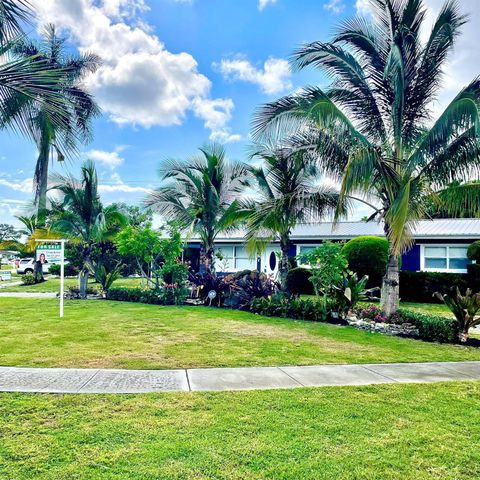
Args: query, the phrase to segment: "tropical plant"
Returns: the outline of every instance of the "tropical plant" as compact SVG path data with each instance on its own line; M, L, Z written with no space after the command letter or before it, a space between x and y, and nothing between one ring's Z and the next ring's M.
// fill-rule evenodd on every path
M182 229L189 229L191 233L198 236L201 242L201 256L206 271L214 270L215 240L218 234L233 228L234 214L238 209L238 198L245 184L247 171L244 165L229 163L226 158L224 148L216 143L200 148L201 156L193 158L186 162L171 160L164 162L160 169L161 178L164 185L152 193L146 200L146 204L168 219L175 220Z
M304 45L293 54L292 63L298 70L312 65L322 69L334 80L329 88L307 87L299 92L263 106L257 113L253 133L256 138L274 135L290 136L289 142L294 146L316 152L320 166L341 181L341 199L356 195L368 200L375 209L371 218L378 217L383 220L385 233L390 242L389 258L382 288L382 305L388 315L397 309L399 297L398 257L412 244L411 229L416 220L425 216L425 201L433 191L440 190L452 182L476 178L480 164L479 118L480 100L480 79L476 78L455 97L436 121L432 122L431 107L436 98L443 79L443 67L467 18L459 13L459 2L448 0L441 9L426 43L422 43L420 32L426 13L423 0L372 0L373 18L354 18L343 23L330 43L315 42Z
M247 249L253 254L261 253L272 240L278 238L280 243L279 279L283 289L286 289L286 278L290 267L288 254L289 250L291 230L299 223L310 223L319 220L329 213L333 213L337 207L340 194L330 187L317 185L319 172L305 151L294 151L284 148L274 148L266 146L259 146L253 157L262 160L262 165L258 167L249 167L249 171L253 178L256 195L254 200L243 201L239 214L247 220L247 231L246 235Z
M437 192L432 193L431 198L427 204L427 216L431 218L476 218L480 217L480 181L475 180L464 182L454 181L445 188Z
M30 113L26 108L19 111L18 107L27 97L35 108L43 108L50 113L55 115L55 126L60 127L65 126L65 115L66 111L65 100L61 90L61 79L66 73L59 69L54 68L45 60L33 54L19 56L16 51L18 47L24 40L24 35L22 31L22 24L28 24L34 16L30 2L26 0L0 0L0 129L10 127L15 131L28 135L32 138L32 132L29 128Z
M119 278L120 272L120 265L115 266L112 270L108 270L103 263L99 263L94 266L94 276L96 280L101 286L103 296L106 297L110 288L111 288L114 282Z
M26 118L25 127L35 141L38 149L38 157L34 173L35 199L38 220L41 224L45 223L49 161L55 151L58 161L63 161L66 156L76 152L78 141L87 142L91 139L91 120L101 112L92 97L84 88L82 81L86 75L95 71L100 64L100 59L95 55L87 53L73 56L67 51L65 43L66 39L58 36L54 25L48 25L43 32L43 38L41 42L22 41L17 43L14 48L14 53L21 58L34 58L34 62L41 62L47 65L53 72L62 72L59 82L59 87L63 100L62 111L53 111L45 106L45 102L33 101L31 97L26 95L14 97L8 105L12 113L11 118L21 117Z
M15 217L23 224L23 228L20 231L23 235L30 236L40 227L40 225L38 221L38 218L36 214L31 214L33 215L27 215L19 216Z
M480 316L477 315L480 310L480 293L473 293L471 289L467 289L465 295L462 295L458 287L449 290L448 293L442 295L441 293L435 291L435 296L444 302L454 315L459 325L459 340L463 343L468 340L469 332L470 328L480 324Z
M71 239L82 244L83 267L79 275L79 288L81 296L85 296L87 287L89 274L96 270L92 258L92 253L96 244L113 239L125 222L125 216L114 206L103 206L98 191L98 181L95 167L93 161L86 161L81 168L81 178L78 180L71 176L55 175L52 179L54 185L50 188L61 195L61 200L52 202L52 222L51 229L58 234Z
M342 243L325 242L311 252L305 255L306 261L310 265L312 274L309 278L313 285L316 295L321 295L325 304L328 296L335 293L336 285L340 284L345 273L348 265L347 259L342 252Z
M369 278L366 275L359 279L357 273L345 273L340 283L334 286L334 290L335 306L340 314L344 316L356 306L359 301L366 300L368 299L368 295L376 289L365 289Z

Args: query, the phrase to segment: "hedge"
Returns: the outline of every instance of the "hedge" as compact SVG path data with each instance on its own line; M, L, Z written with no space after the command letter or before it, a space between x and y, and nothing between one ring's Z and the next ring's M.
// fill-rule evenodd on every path
M313 295L314 293L313 285L310 281L311 271L308 269L300 267L289 270L286 279L286 289L291 293L297 295Z
M419 332L419 335L422 340L443 343L454 343L458 341L459 325L456 319L452 318L433 315L420 313L406 309L399 309L398 312L405 323L411 323L416 326Z
M368 287L377 287L381 286L383 276L385 275L388 258L389 243L386 239L374 236L359 236L348 241L342 248L342 253L346 256L350 270L357 273L358 277L361 278L365 275L369 276Z
M328 321L328 315L327 310L322 302L309 299L288 298L281 295L275 295L269 298L265 298L253 299L250 305L250 312L268 316L294 319L312 321Z
M130 302L163 305L165 303L162 297L157 293L153 291L145 290L138 288L110 288L107 293L106 298L109 300Z
M452 287L458 287L462 292L468 287L469 281L467 274L446 273L432 272L422 272L400 271L400 299L405 302L430 303L442 303L432 295L437 291L441 292L445 292Z

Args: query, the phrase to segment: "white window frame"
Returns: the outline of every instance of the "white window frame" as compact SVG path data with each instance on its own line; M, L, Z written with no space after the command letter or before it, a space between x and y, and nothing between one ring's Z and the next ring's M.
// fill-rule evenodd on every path
M437 244L420 244L420 271L431 272L458 273L467 273L467 269L452 269L448 268L450 261L450 248L468 248L470 244ZM446 254L447 268L425 268L425 247L441 247L446 248ZM457 256L452 258L458 258Z
M309 244L303 243L301 244L296 244L296 255L298 259L297 261L298 265L302 267L303 268L311 268L309 264L307 263L303 263L300 258L301 252L302 247L311 247L315 248L319 247L322 243L316 244Z

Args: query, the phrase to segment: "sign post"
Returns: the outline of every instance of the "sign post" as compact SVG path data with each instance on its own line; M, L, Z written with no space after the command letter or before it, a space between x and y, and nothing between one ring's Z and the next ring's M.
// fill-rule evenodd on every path
M65 261L64 257L65 253L65 242L68 240L62 239L37 239L36 242L54 244L49 247L51 248L46 248L47 251L52 250L56 251L60 250L60 258L54 257L54 261L55 260L59 261L60 265L60 318L64 317L64 267ZM45 253L42 252L44 259L46 259Z

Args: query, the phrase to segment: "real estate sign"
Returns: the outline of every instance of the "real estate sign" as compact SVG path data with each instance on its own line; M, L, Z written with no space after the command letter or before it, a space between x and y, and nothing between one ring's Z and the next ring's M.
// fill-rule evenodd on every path
M61 244L57 243L53 243L51 244L47 244L37 247L36 252L36 260L41 262L43 264L60 264L62 258Z

